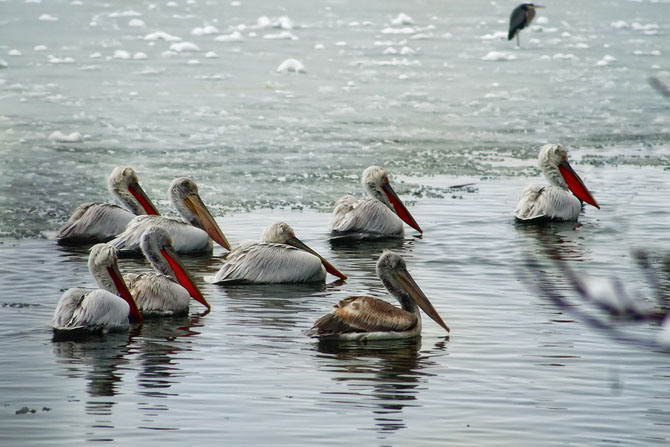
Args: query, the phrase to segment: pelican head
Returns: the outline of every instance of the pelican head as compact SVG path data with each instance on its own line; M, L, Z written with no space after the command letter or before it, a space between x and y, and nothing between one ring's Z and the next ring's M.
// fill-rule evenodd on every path
M121 297L129 304L130 310L130 316L135 320L141 322L142 318L141 314L118 268L118 253L116 248L109 244L101 243L93 246L90 250L88 262L88 269L91 274L100 288Z
M167 231L161 227L157 226L152 226L143 233L140 246L144 254L156 271L171 278L176 282L186 289L191 297L205 306L209 309L211 308L191 276L179 258L172 246L172 241Z
M581 179L568 162L568 152L561 144L546 144L541 147L538 157L538 164L545 176L552 185L560 187L566 190L570 190L577 198L599 209L601 209Z
M261 238L261 242L264 243L287 244L307 252L315 256L321 261L327 272L342 279L347 279L346 275L342 273L328 261L301 241L296 237L294 231L290 225L284 222L275 222L267 227L264 231Z
M390 209L401 219L410 226L421 233L424 233L416 221L395 192L391 186L388 175L384 169L378 166L369 166L363 173L361 181L363 187L369 195L385 204Z
M174 180L171 184L168 191L170 199L179 213L186 221L199 228L207 232L211 238L224 248L230 250L231 247L215 220L199 196L197 184L191 178L182 177Z
M141 187L137 176L135 172L132 168L125 166L118 166L113 170L108 178L108 189L110 193L116 197L132 212L137 215L159 215L160 213Z
M380 257L376 266L377 274L387 289L400 301L404 308L416 309L417 305L433 320L448 332L451 331L439 315L436 310L408 272L404 259L396 253L386 250ZM416 315L419 315L417 310Z

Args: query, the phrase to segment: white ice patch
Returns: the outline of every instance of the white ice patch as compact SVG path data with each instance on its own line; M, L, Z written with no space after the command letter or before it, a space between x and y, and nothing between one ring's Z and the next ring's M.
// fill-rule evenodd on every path
M8 63L5 60L1 59L0 60L0 69L4 69L8 67Z
M44 51L48 50L48 47L45 45L37 45L32 49L35 51Z
M8 55L11 56L20 56L23 54L18 50L16 49L12 49L8 51Z
M124 11L112 12L108 14L108 17L112 18L125 17L139 17L143 15L139 12L132 10L128 10Z
M388 27L383 29L382 29L381 33L384 34L404 34L404 35L417 33L416 32L418 31L413 27L409 27L395 28Z
M630 28L629 24L626 22L622 20L618 20L620 21L613 22L610 24L612 28L619 29L621 29Z
M399 15L391 20L391 24L395 26L410 25L414 25L414 21L411 17L406 14L401 12Z
M133 59L136 60L144 60L148 59L148 57L146 53L142 52L137 52L133 55Z
M287 31L282 31L282 32L271 34L267 34L263 35L263 39L272 40L298 40L298 37L292 34L291 32Z
M252 27L258 29L275 28L287 30L293 29L294 25L291 19L287 16L283 16L276 18L271 19L266 16L262 16L257 19L257 24Z
M303 63L295 59L290 58L283 61L276 69L277 72L289 72L304 73L306 72L305 67Z
M65 57L61 58L56 56L50 55L48 56L49 62L49 63L54 64L71 64L75 62L74 58L70 57Z
M59 131L55 131L49 135L48 139L55 142L66 143L77 143L83 141L82 135L78 132L73 132L69 134L66 134Z
M605 55L601 60L597 61L595 65L598 66L604 66L609 65L617 60L616 59L616 58L610 55Z
M129 27L133 27L142 28L146 26L144 21L140 19L134 18L129 21L128 24Z
M192 35L200 36L218 34L219 32L218 28L212 25L206 25L208 26L194 28L191 32Z
M553 55L553 59L556 60L575 60L579 59L573 54L569 53L563 54L565 53L557 53Z
M183 40L180 37L174 36L162 31L156 31L156 32L145 35L143 39L147 41L151 41L162 40L168 42L177 42Z
M548 18L544 16L540 16L535 20L537 24L543 25L548 23L549 21L549 19Z
M490 34L486 34L480 37L483 40L502 40L507 39L507 37L508 33L504 31L497 31L495 32Z
M482 56L482 60L489 61L504 61L515 60L516 56L512 54L504 52L492 51L491 50L488 54L483 57Z
M244 40L244 38L240 32L239 31L235 31L230 34L223 34L216 37L215 40L221 42L239 42Z
M178 43L174 43L170 46L170 50L178 53L187 52L197 52L201 51L199 47L195 44L191 42L180 42Z
M204 57L210 59L216 58L218 57L217 53L213 51L210 51L206 53Z
M115 50L115 51L112 57L116 59L127 60L131 58L131 54L128 51L124 50Z
M43 14L38 17L38 20L43 21L57 21L60 20L56 17L49 14Z

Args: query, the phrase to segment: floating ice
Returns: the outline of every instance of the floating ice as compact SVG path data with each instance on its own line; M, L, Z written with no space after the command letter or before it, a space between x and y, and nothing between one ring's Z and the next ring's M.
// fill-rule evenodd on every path
M0 60L0 69L3 69L8 67L8 63L5 60L1 59Z
M169 42L177 42L183 40L180 37L174 36L162 31L156 31L156 32L145 35L143 39L148 41L152 41L161 40Z
M262 29L269 28L275 28L287 30L293 29L294 26L292 20L286 16L282 16L278 18L271 19L266 16L262 16L257 19L257 22L254 28Z
M114 55L113 53L113 58L118 59L126 60L131 58L131 56L129 52L125 50L115 50Z
M218 57L217 53L214 52L214 51L210 51L206 53L204 57L209 59L216 58Z
M483 57L482 56L482 60L489 61L507 61L516 59L515 55L503 52L494 51L490 51L488 54Z
M384 34L412 34L416 33L416 29L414 27L410 27L394 28L389 27L382 29L381 33Z
M136 27L141 28L146 26L144 21L140 19L134 18L129 21L128 24L129 27Z
M557 53L553 55L553 59L558 60L574 60L578 59L574 54L568 53L567 54L561 53Z
M304 73L306 72L305 67L303 63L295 59L290 58L283 61L276 69L277 72L289 72Z
M34 51L44 51L48 50L48 47L45 45L38 45L33 48Z
M409 47L405 46L404 45L400 51L401 56L402 55L412 55L416 54L416 51Z
M192 30L190 34L198 36L207 35L218 34L219 32L218 28L217 27L210 25L206 25L208 26L201 27L197 27Z
M128 10L126 11L114 12L108 13L108 17L112 18L123 17L138 17L143 15L139 12L132 10Z
M503 31L497 31L495 32L490 34L486 34L480 37L483 40L503 40L507 38L507 32Z
M200 48L195 44L191 42L181 42L177 43L173 43L170 47L170 50L178 53L187 52L199 52Z
M38 20L43 21L57 21L60 20L56 17L49 14L43 14L38 17Z
M636 50L632 53L635 55L642 55L659 56L662 54L660 50L654 50L648 51Z
M94 59L102 57L102 54L99 52L94 52L96 53L93 53L88 57Z
M137 52L133 55L133 59L136 60L143 60L148 59L148 56L143 52Z
M408 25L414 25L414 20L409 16L404 13L401 12L399 15L391 20L391 24L395 26Z
M394 55L398 53L398 51L393 47L388 47L384 50L383 54L387 55L388 54L392 54Z
M543 25L548 23L549 22L548 18L544 16L540 16L534 21L538 24Z
M326 47L322 44L318 43L319 44L315 44L314 49L319 49L317 50L323 49Z
M230 34L216 36L215 40L221 42L239 42L244 40L243 36L242 35L239 31L235 31Z
M20 56L23 54L18 50L16 49L12 49L8 51L8 55L11 56Z
M71 57L67 57L61 58L51 55L48 56L50 64L70 64L75 62L75 60Z
M199 65L200 63L200 61L196 59L191 59L187 61L187 65Z
M614 22L611 23L611 27L615 28L616 29L620 29L629 28L630 26L625 21L621 20Z
M596 66L604 66L609 65L617 60L616 59L616 58L610 55L605 55L602 59L596 62Z
M291 32L287 31L283 31L278 33L272 34L267 34L263 35L263 39L274 40L298 40L298 37L292 34Z
M48 139L55 142L66 143L77 143L83 141L82 136L79 132L73 132L69 134L65 134L59 131L55 131L49 135Z

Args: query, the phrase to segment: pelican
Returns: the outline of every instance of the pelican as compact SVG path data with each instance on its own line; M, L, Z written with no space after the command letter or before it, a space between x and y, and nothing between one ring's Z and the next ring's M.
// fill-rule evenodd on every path
M88 202L80 205L64 225L58 230L56 238L59 244L64 245L84 245L83 244L109 241L124 230L127 224L137 215L159 215L158 211L139 184L138 178L132 167L120 166L114 169L108 178L108 190L126 209L112 204Z
M570 221L576 221L582 208L582 201L590 204L600 210L599 206L580 178L567 161L567 151L561 144L545 144L540 150L538 158L540 168L549 182L551 186L530 185L525 188L517 205L514 215L517 220L523 222Z
M267 227L264 231L260 242L253 242L243 243L227 254L223 265L216 275L203 277L207 283L219 284L252 283L256 284L273 283L298 283L321 282L325 281L327 272L342 279L348 278L321 256L297 238L293 230L286 222L276 222Z
M435 309L408 272L403 257L390 251L385 251L380 257L376 266L377 274L388 291L400 302L401 309L385 301L367 296L350 296L336 304L333 311L317 320L307 335L324 339L355 340L394 339L420 336L422 326L419 308L448 332L450 331Z
M88 268L100 288L96 289L72 288L63 293L56 307L52 321L52 325L55 335L61 335L78 334L82 332L96 332L121 331L129 328L129 318L142 323L142 316L119 271L117 263L118 258L116 249L108 244L101 243L94 245L91 249L88 261Z
M403 221L419 232L424 233L390 185L388 175L383 168L376 166L370 166L363 173L361 181L362 186L371 197L356 199L348 195L342 197L336 201L329 227L332 239L340 239L345 238L357 240L368 239L400 238L404 236Z
M190 297L203 304L209 311L210 306L173 249L168 232L163 227L155 226L149 228L143 233L141 243L141 250L154 269L157 273L126 274L124 278L129 287L131 293L135 298L140 310L145 317L156 316L174 316L188 314Z
M225 248L230 250L230 245L218 225L198 194L198 188L195 182L189 178L182 177L173 180L168 190L169 197L182 218L159 216L137 216L128 224L124 231L115 238L110 243L119 249L122 254L140 254L140 247L143 233L151 226L160 226L167 230L171 238L173 247L178 254L193 254L210 253L213 248L212 239Z
M535 8L544 8L544 6L538 5L531 3L522 3L513 10L511 14L508 35L508 40L512 40L516 35L517 48L519 45L519 32L523 29L529 26L535 16Z

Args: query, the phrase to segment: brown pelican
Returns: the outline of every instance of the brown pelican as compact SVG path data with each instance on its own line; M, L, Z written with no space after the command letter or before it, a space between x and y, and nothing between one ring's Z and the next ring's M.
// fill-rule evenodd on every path
M386 172L383 168L376 166L370 166L363 173L361 182L363 187L371 197L362 198L357 200L349 195L341 197L335 204L329 227L332 239L341 239L346 238L358 240L365 239L400 238L404 236L403 221L422 234L423 231L402 202L391 186Z
M401 309L382 300L366 296L350 296L336 304L333 311L317 320L307 335L324 339L353 340L392 339L420 336L422 326L419 307L449 333L449 329L407 270L405 262L399 255L386 250L380 257L377 263L377 274L386 288L401 303Z
M220 270L213 276L204 276L205 282L220 284L251 283L259 284L268 283L303 283L325 281L327 272L342 279L348 278L321 256L298 239L290 226L283 222L276 222L266 228L259 242L252 242L241 244L226 255L224 263Z
M96 332L119 331L127 329L129 325L129 317L141 323L142 316L118 269L116 248L108 244L103 243L92 246L88 261L88 268L100 288L96 289L72 288L63 293L56 307L52 321L52 326L55 333L59 335L78 334L84 332Z
M522 3L513 10L511 14L508 35L508 40L512 40L516 35L517 46L519 46L519 32L523 29L530 25L535 15L535 8L544 8L544 6L538 5L531 3Z
M114 169L108 178L108 190L126 209L112 204L88 202L80 205L64 225L58 230L56 238L60 245L76 245L109 241L124 230L127 224L137 215L159 215L158 211L139 184L138 177L131 167L119 166Z
M191 254L210 253L213 248L212 239L225 248L230 250L230 245L213 217L198 194L198 188L195 182L189 178L182 177L174 180L168 190L169 197L182 218L178 218L162 216L137 216L128 224L124 231L115 238L110 243L119 249L122 254L140 254L140 247L142 235L149 227L160 226L167 230L171 238L173 247L178 254Z
M194 299L210 309L210 306L173 249L170 237L167 231L161 227L153 226L144 231L141 242L142 251L157 273L126 274L124 278L129 287L131 293L134 297L140 310L145 317L154 316L174 316L188 314L190 298Z
M567 150L559 144L546 144L540 148L538 159L540 168L549 182L551 186L530 185L525 188L517 205L514 215L517 220L523 222L566 221L576 221L582 208L582 201L586 202L599 209L601 209L581 179L575 172L567 161Z

